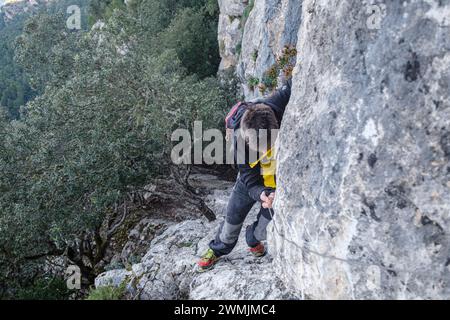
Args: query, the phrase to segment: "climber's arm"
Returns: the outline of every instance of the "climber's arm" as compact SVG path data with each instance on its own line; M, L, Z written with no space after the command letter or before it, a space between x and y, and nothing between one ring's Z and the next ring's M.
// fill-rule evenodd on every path
M264 100L265 103L275 106L284 111L285 108L289 102L291 94L291 90L292 80L290 79L279 89L273 94Z
M266 103L272 106L275 106L280 109L284 111L285 108L289 102L291 94L291 91L292 79L289 79L289 80L285 82L283 86L272 94L272 95L265 97L259 97L249 101L251 103L257 104L260 103Z
M252 168L247 164L241 164L243 165L238 165L240 176L241 181L246 185L249 195L253 200L261 202L261 194L266 191L270 192L274 192L274 189L270 188L264 186L263 178L260 172L260 167L258 166Z

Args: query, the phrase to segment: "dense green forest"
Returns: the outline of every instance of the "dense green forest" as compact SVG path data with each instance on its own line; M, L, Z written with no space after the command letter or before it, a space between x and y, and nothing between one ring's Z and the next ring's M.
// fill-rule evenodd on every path
M59 1L9 25L2 25L2 30L12 29L0 48L8 53L1 58L12 70L3 67L0 87L4 96L6 83L17 93L7 93L6 103L7 111L0 114L0 290L0 297L63 298L67 292L48 273L45 262L49 257L61 257L80 267L87 287L104 267L100 264L111 237L101 227L117 219L117 209L129 195L157 176L167 174L170 169L171 132L177 128L190 128L194 120L204 120L204 126L216 127L233 97L233 90L223 87L215 76L220 61L217 40L218 7L216 0L132 0L126 7L120 0L79 2L87 9L82 10L84 30L74 31L66 28L68 2ZM18 118L17 107L28 101L18 121L10 121ZM91 27L98 20L105 22ZM49 289L42 292L36 287Z
M87 28L91 10L89 0L60 0L55 2L50 6L39 4L31 10L17 14L12 20L6 19L3 12L0 13L0 109L5 110L9 119L18 119L20 115L20 108L41 92L31 85L29 79L23 69L14 58L15 52L16 39L21 33L28 18L34 14L45 11L54 14L65 14L69 5L78 5L82 11L82 27Z
M11 119L17 119L19 115L19 108L32 99L35 93L31 88L22 70L14 60L14 40L20 33L27 16L23 14L18 16L6 25L3 15L0 13L0 109L3 109Z

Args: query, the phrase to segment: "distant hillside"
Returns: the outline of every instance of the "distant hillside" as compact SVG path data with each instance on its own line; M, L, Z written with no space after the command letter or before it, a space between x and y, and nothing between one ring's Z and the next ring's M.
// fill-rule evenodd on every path
M16 38L22 34L22 30L25 25L27 20L33 15L43 10L52 13L67 14L66 10L69 5L78 5L84 13L82 16L82 29L88 28L87 17L86 13L91 2L90 0L60 0L56 1L46 0L5 0L1 0L3 5L0 14L0 109L6 110L9 119L18 119L20 107L25 105L37 95L36 88L32 89L28 81L28 77L16 63L14 58L15 54L15 44Z

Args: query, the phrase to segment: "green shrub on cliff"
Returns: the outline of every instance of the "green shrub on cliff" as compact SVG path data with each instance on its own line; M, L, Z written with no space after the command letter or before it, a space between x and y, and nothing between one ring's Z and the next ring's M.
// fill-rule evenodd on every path
M88 295L86 299L87 300L119 300L123 299L123 298L126 293L126 287L125 283L118 287L110 286L101 287L92 289L91 290Z
M113 208L124 202L129 194L149 182L152 177L168 173L170 166L171 133L177 128L191 128L194 120L204 120L204 127L215 127L223 118L228 102L227 93L213 76L218 66L214 27L217 15L209 1L135 1L132 7L112 11L105 27L87 32L65 32L63 16L43 12L29 20L16 46L16 58L27 72L31 82L42 93L26 106L26 112L20 121L9 123L1 116L0 167L0 286L8 289L0 295L14 295L19 288L26 287L31 279L48 271L43 263L47 257L65 255L71 263L80 266L85 286L91 284L95 276L103 270L101 262L111 237L109 226L120 219L119 212ZM192 28L180 33L188 24Z

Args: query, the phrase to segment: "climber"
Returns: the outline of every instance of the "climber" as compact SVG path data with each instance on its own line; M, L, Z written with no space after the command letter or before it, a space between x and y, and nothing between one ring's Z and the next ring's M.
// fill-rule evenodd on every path
M211 269L221 256L227 255L232 251L236 244L245 219L255 203L259 202L261 206L255 222L246 228L246 240L250 252L256 257L263 257L266 253L266 249L262 241L266 239L266 227L272 219L273 212L272 207L275 196L276 183L275 178L275 143L276 139L271 132L278 132L284 111L289 101L291 92L291 81L288 81L284 86L268 98L255 100L245 104L245 108L234 127L233 136L235 148L239 145L238 140L243 138L245 149L245 162L239 163L236 159L239 174L228 203L225 220L220 226L214 240L210 242L209 247L198 263L198 271L202 272ZM258 156L256 161L250 162L248 155L252 149ZM260 143L264 137L265 143Z

